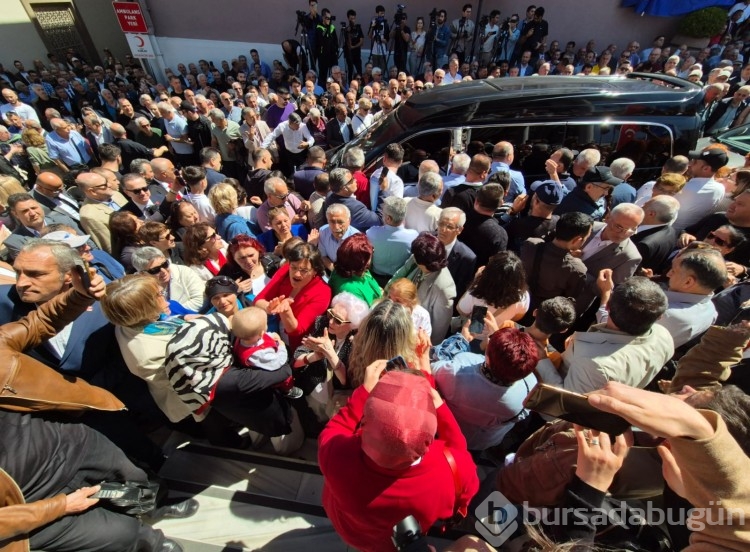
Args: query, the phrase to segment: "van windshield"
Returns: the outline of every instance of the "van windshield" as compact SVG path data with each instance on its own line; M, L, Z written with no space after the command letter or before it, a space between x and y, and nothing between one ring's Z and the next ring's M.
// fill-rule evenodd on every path
M397 116L399 109L397 108L387 116L378 120L364 132L336 152L330 160L332 165L337 166L342 166L343 155L351 148L359 147L366 153L374 149L384 148L385 146L394 141L406 130Z

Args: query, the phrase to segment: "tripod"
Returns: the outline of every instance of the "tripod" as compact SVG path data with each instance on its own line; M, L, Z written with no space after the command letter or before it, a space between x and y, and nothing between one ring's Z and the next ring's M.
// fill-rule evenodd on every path
M295 29L295 37L300 30L300 26L302 31L300 37L300 58L305 57L304 58L307 62L307 68L314 68L314 61L310 51L306 26L298 20ZM300 59L300 66L304 65Z
M424 72L424 63L428 50L430 53L430 58L429 58L433 72L436 68L436 54L434 45L437 34L437 26L432 20L430 23L430 27L425 37L425 42L418 66L418 72Z
M371 41L370 53L366 62L366 65L372 62L374 65L379 67L384 74L387 70L387 56L382 53L375 54L374 51L377 44L379 52L382 52L385 47L382 41L387 32L387 26L385 18L378 20L380 18L374 18L371 23L367 34L372 34ZM391 52L387 52L388 56ZM375 60L372 58L378 58Z

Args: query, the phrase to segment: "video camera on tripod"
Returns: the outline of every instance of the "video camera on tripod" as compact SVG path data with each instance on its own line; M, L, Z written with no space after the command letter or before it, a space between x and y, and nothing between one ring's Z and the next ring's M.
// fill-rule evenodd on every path
M394 21L395 25L399 25L405 18L406 16L405 12L406 6L403 4L397 4L397 7L396 12L394 16Z
M510 20L510 16L509 16L501 23L500 27L501 33L506 33L506 34L510 32L509 25Z
M429 18L429 29L433 29L437 27L437 24L436 20L438 15L438 12L437 8L433 8L431 12L428 14Z

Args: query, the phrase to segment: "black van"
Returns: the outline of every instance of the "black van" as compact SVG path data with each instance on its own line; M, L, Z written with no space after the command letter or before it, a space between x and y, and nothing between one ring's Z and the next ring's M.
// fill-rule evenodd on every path
M331 166L340 166L345 149L357 146L365 151L366 160L365 171L369 174L377 165L387 144L397 141L407 152L423 149L434 158L441 149L452 146L455 152L463 151L468 143L477 140L489 145L504 140L515 144L517 159L520 148L546 143L550 152L561 145L577 151L595 145L602 153L602 160L607 164L619 157L627 157L635 161L637 169L632 182L639 185L658 173L665 160L674 155L683 154L694 148L701 131L701 122L696 110L703 96L702 88L683 79L662 75L632 73L626 76L584 77L544 76L491 79L441 86L413 96L357 138L331 155ZM542 165L541 174L525 174L527 181L544 176Z

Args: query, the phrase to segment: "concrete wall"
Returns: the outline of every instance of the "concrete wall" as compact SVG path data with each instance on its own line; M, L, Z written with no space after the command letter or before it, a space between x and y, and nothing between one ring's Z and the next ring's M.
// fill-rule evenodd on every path
M103 59L105 55L102 49L109 48L117 59L122 59L125 54L130 52L125 36L118 23L110 0L73 0L75 5L90 35L99 56Z
M21 0L2 0L0 14L0 61L6 69L15 72L13 65L13 60L17 59L23 62L26 69L33 68L32 60L40 58L46 62L47 49L39 37L35 27L29 18Z
M154 23L155 33L164 51L164 64L174 67L178 61L188 62L206 58L218 65L222 59L229 59L247 51L251 47L257 47L263 60L281 58L280 41L293 36L296 21L295 10L307 10L306 0L278 0L271 3L242 0L145 0ZM631 39L638 39L644 48L649 46L654 35L661 34L672 35L678 19L669 18L641 17L632 10L619 7L621 0L551 0L543 3L550 26L549 40L558 39L563 45L568 40L574 40L581 46L593 37L600 50L614 41L621 49ZM365 27L373 15L374 2L370 0L319 0L319 8L328 7L337 17L339 22L345 19L346 10L352 8L358 11L358 20ZM411 23L418 15L427 16L433 7L447 9L450 20L458 16L465 0L414 0L405 2ZM511 6L497 2L482 2L482 14L498 7L503 13L502 18L518 11L523 17L527 2L518 2ZM383 2L389 22L393 17L396 3ZM474 0L474 16L478 11L478 2ZM205 41L219 41L210 47Z

